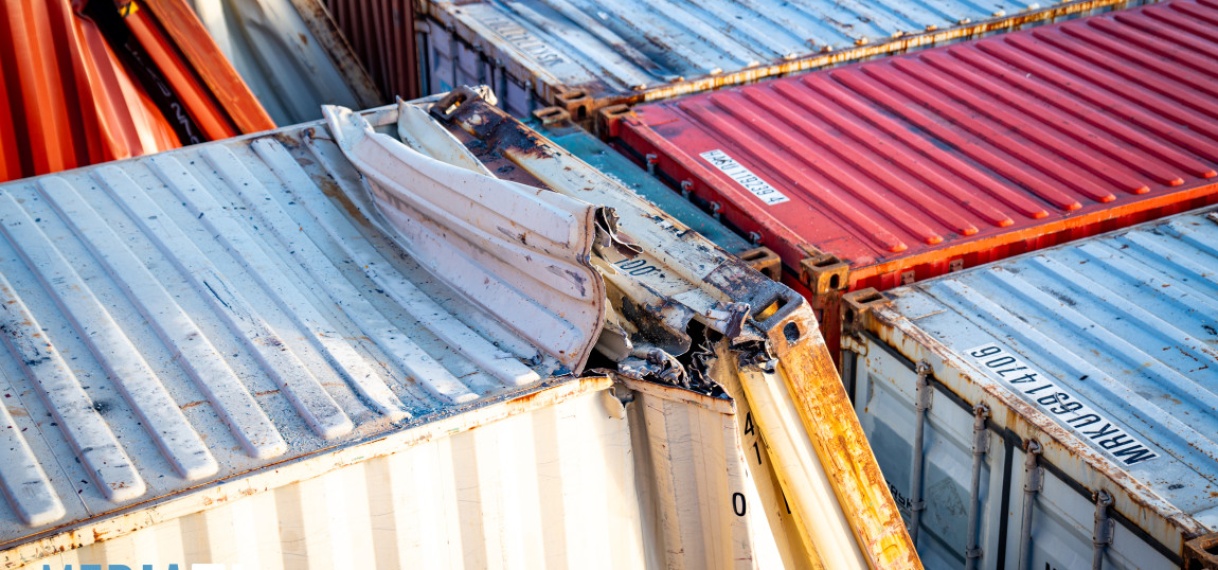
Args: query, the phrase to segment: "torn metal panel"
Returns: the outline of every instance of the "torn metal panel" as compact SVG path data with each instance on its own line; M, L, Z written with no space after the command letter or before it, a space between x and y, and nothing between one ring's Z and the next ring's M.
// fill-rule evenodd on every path
M596 344L604 316L605 285L589 260L596 232L595 224L598 208L586 202L491 176L484 171L474 171L422 154L388 135L376 133L366 120L345 108L324 107L328 126L343 152L367 183L378 213L408 252L432 273L570 369L579 372ZM497 366L489 359L483 365L498 369L500 379L511 384L525 384L537 380L537 375L523 365ZM452 136L437 126L399 119L399 125L424 129L409 136L446 140ZM470 358L493 358L471 353Z
M762 275L654 207L622 189L618 183L580 161L465 89L437 102L430 111L464 132L484 161L517 168L503 170L567 195L612 207L622 240L641 245L639 251L598 245L595 260L608 285L610 301L637 348L665 341L664 353L696 362L695 336L730 344L739 366L763 369L781 382L781 388L766 392L787 410L795 410L803 430L794 430L777 415L757 424L767 439L794 438L789 447L813 451L826 476L818 482L805 469L785 469L784 493L800 493L801 501L789 502L792 509L800 508L803 521L822 516L814 497L835 502L841 508L850 530L813 534L810 545L803 543L799 531L781 533L784 557L815 565L819 551L854 552L871 568L919 568L913 548L834 367L808 303L794 291ZM772 527L792 528L786 504L768 503L765 510ZM749 463L754 481L783 481L770 463ZM742 372L728 372L710 376L716 385L740 384ZM664 359L644 359L654 367L653 379L663 381ZM756 428L741 424L741 437L757 441ZM706 374L693 365L686 367L686 375Z

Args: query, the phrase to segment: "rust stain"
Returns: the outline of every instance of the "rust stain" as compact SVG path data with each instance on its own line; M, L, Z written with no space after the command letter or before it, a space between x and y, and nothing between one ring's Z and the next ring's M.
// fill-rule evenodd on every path
M779 361L797 405L804 426L812 440L813 446L829 477L839 503L848 519L871 568L913 569L922 567L906 528L888 488L828 351L815 327L811 328L802 340L787 346ZM771 336L783 336L777 326Z

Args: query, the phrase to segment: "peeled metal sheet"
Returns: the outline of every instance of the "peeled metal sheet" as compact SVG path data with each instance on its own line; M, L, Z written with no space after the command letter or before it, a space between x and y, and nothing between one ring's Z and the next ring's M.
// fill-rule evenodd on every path
M1075 567L1099 555L1105 568L1147 568L1180 565L1188 539L1218 530L1218 429L1213 412L1218 369L1214 315L1218 313L1218 213L1211 211L1178 216L891 291L890 302L871 303L849 348L857 356L855 401L886 474L907 498L910 492L910 437L914 430L915 363L925 363L934 390L926 429L937 434L926 439L924 499L929 502L920 552L951 550L962 557L965 509L954 508L946 499L968 495L967 480L961 492L948 475L971 463L967 435L974 420L967 410L981 403L988 408L987 431L994 434L987 466L993 478L982 505L983 565L992 567L1005 550L1007 567L1022 559L1022 567ZM1110 505L1099 504L1111 528L1093 536L1097 497L1110 496ZM1037 449L1031 465L1043 483L1023 485L1033 471L1024 467L1033 440Z
M614 209L619 240L597 243L594 260L606 280L612 312L597 349L618 361L618 373L732 395L747 420L737 424L740 440L751 443L756 461L746 462L784 565L791 568L823 567L827 561L841 561L849 567L916 568L920 565L836 371L808 303L791 289L772 281L624 189L610 177L577 160L560 147L538 136L471 90L463 89L437 101L430 112L461 131L457 133L497 173ZM750 389L760 407L753 410ZM636 248L623 247L621 241L640 245Z
M598 109L611 104L652 101L870 57L916 49L1130 5L1122 1L1090 0L1059 3L1047 8L1035 2L859 0L845 2L752 0L747 2L704 0L692 2L609 2L594 0L488 0L473 2L426 1L428 84L432 93L448 91L465 84L490 84L500 96L504 109L520 117L538 107L559 105L582 121Z
M830 299L838 290L884 289L1218 201L1216 184L1218 85L1208 79L1218 39L1202 22L1218 22L1218 10L1203 2L1173 1L891 58L637 108L634 115L623 116L613 131L633 154L702 199L719 205L721 217L758 236L815 297Z
M421 153L389 135L376 133L367 120L345 108L327 107L323 109L332 136L368 185L376 216L418 262L515 332L574 372L581 371L596 344L605 316L605 286L590 260L597 219L606 215L590 203L496 177L479 164L477 171ZM467 153L443 127L431 122L423 111L405 103L399 105L400 116L422 115L423 123L415 122L413 139L452 141L454 148ZM540 379L525 366L515 366L516 370L496 370L501 380L524 385ZM493 358L488 356L487 367L494 368ZM399 117L398 126L409 124Z

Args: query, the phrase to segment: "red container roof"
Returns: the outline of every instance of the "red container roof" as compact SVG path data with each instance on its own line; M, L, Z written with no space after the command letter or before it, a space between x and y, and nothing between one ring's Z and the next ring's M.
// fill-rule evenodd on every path
M794 269L813 251L829 252L851 264L850 287L893 287L915 270L918 279L947 271L953 260L972 265L1213 202L1218 193L1218 1L1175 1L707 94L640 107L613 129L639 157L654 153L658 169L678 181L690 180L695 196L719 203L724 217L746 231L754 231Z

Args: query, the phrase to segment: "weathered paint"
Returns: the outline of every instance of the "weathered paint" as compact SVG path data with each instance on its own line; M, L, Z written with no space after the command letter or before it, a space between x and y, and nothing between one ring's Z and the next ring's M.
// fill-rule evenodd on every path
M936 389L929 424L937 435L927 443L927 466L949 474L963 462L969 447L958 445L966 419L959 409L981 404L989 406L992 449L1009 448L988 460L991 484L984 512L983 555L987 567L1003 555L1007 566L1023 555L1033 568L1087 563L1092 551L1091 494L1103 490L1113 497L1110 514L1116 521L1116 536L1104 553L1105 567L1132 568L1179 564L1188 538L1218 530L1218 460L1214 456L1212 382L1218 379L1218 354L1212 346L1217 283L1212 270L1218 263L1218 213L1206 212L1183 215L891 291L892 301L870 304L860 321L859 334L848 342L854 356L855 403L879 450L899 451L912 417L913 362L929 364ZM1029 439L1039 443L1046 484L1032 504L1031 552L1020 553L1024 447ZM918 544L925 554L963 543L963 537L943 533L951 525L931 522L931 536ZM883 457L880 463L905 486L902 464L905 458ZM1010 359L1012 373L996 373ZM1001 524L1009 512L1017 518L1007 526ZM1103 424L1083 426L1093 415Z
M747 351L735 356L750 361L739 366L749 368L777 357L775 373L781 389L769 392L770 410L795 409L804 429L791 425L791 417L770 417L757 423L765 440L777 443L779 438L794 438L785 449L813 449L825 475L819 481L812 470L775 471L775 462L748 463L755 482L774 477L782 482L782 493L799 498L789 508L810 508L792 517L776 511L789 506L770 503L771 528L802 528L798 522L823 517L823 508L841 508L853 536L853 543L843 543L841 533L800 535L783 531L787 543L777 545L785 558L816 556L810 563L817 564L831 549L836 557L854 550L869 568L918 568L917 559L830 358L808 304L791 290L770 280L685 228L681 223L623 191L611 178L572 158L567 152L506 116L504 112L466 92L438 102L432 112L446 116L477 141L482 152L501 155L533 179L558 192L613 208L618 216L618 229L636 243L663 245L643 248L632 257L614 258L614 252L604 247L597 251L611 265L602 272L611 291L610 300L619 313L625 312L619 301L622 292L636 301L651 299L657 312L673 314L669 323L679 337L693 321L747 344L746 339L773 347L774 356ZM724 386L743 384L748 371L712 374ZM757 311L753 319L734 321L732 306L744 304ZM692 338L673 338L669 344L688 352ZM816 497L834 497L837 506L816 508ZM743 440L757 441L758 433L740 433ZM794 457L781 457L781 465L797 461Z
M427 87L433 92L448 91L464 84L490 84L509 113L523 117L536 108L554 105L567 109L579 122L591 118L598 109L615 104L654 101L847 62L969 39L1130 5L1130 1L1090 0L1066 2L1047 7L1031 2L987 2L854 0L849 2L756 0L745 3L710 0L688 3L603 2L596 0L477 1L473 2L426 1L423 8L429 18L418 25L426 29Z
M1210 68L1218 38L1195 21L1218 21L1218 11L1208 4L1179 0L1052 25L931 50L640 107L619 117L612 132L636 159L687 188L695 197L720 205L719 215L776 252L793 280L798 278L825 312L824 325L835 322L838 292L874 287L880 290L1183 211L1217 201L1218 138L1214 137L1218 92L1202 70ZM825 329L831 343L836 330Z

